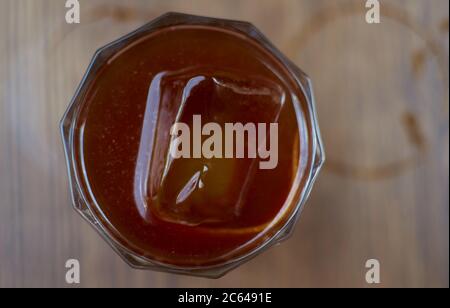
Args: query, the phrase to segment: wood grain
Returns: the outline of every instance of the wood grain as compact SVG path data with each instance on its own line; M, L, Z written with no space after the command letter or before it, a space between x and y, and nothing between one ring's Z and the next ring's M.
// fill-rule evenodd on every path
M364 1L291 0L169 1L108 0L82 1L81 25L66 25L64 1L42 0L0 0L0 287L65 287L65 261L70 258L79 259L82 267L81 287L366 287L364 262L372 257L381 261L382 287L449 287L449 207L448 30L448 0L382 0L382 23L374 26L364 22ZM58 124L95 50L105 44L167 11L175 11L251 21L314 79L319 117L329 160L292 238L219 280L210 280L131 270L70 207L65 166L58 128Z

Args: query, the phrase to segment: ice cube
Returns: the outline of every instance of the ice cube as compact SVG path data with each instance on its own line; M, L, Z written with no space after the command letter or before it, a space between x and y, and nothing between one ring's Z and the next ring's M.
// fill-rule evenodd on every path
M225 154L220 158L195 158L193 146L199 146L194 142L193 131L193 117L200 115L203 124L214 122L224 129L225 123L240 123L244 124L272 123L276 122L283 106L286 93L280 85L259 76L248 76L244 72L224 71L209 68L195 68L176 72L163 72L154 77L150 85L135 174L135 198L140 214L148 220L155 216L166 221L191 225L210 223L223 223L239 217L242 207L249 204L248 188L252 181L258 164L258 158L253 157L240 159L225 158ZM186 123L191 129L191 158L182 158L174 159L169 153L170 143L173 138L170 134L173 123ZM223 135L223 150L227 146ZM202 136L202 142L209 136Z

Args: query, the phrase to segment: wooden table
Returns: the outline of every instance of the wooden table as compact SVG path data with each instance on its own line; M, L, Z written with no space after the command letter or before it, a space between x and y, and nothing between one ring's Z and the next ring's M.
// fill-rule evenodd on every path
M365 22L364 1L330 0L157 1L81 0L81 25L66 25L64 1L40 0L0 0L0 287L16 287L65 286L66 259L75 258L81 262L81 287L365 287L365 261L372 258L380 260L382 287L449 287L449 120L448 115L449 1L382 0L382 24L370 25ZM58 128L58 122L66 108L95 50L105 44L167 11L176 11L251 21L314 79L319 117L328 156L327 166L319 178L307 207L291 239L219 280L211 280L131 270L70 207L65 164Z

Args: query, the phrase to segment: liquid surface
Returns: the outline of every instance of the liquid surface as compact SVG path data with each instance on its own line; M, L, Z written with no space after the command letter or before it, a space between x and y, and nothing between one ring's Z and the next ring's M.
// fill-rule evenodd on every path
M132 44L113 57L101 70L88 93L77 124L79 156L89 190L98 207L98 213L106 227L120 235L120 242L142 256L176 265L205 265L223 261L237 253L242 254L270 238L266 228L288 207L296 206L285 203L296 179L299 164L303 166L308 158L298 154L308 153L306 140L302 140L301 105L304 95L295 88L285 68L268 52L251 40L232 32L210 27L183 26L162 30L147 36ZM214 122L223 127L227 123L279 123L278 164L274 170L262 170L257 167L260 158L229 159L221 158L189 158L173 159L169 154L171 126L176 122L186 123L192 128L193 115L201 115L203 123Z

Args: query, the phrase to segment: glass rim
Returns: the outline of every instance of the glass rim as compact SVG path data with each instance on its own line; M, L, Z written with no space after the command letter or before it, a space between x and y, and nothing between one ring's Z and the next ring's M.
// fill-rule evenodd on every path
M310 78L273 45L256 27L247 22L205 17L176 13L167 13L130 33L97 50L60 123L60 128L64 149L69 177L69 184L72 203L76 211L91 224L107 243L133 268L158 270L168 272L206 277L218 277L252 258L290 236L294 225L299 217L310 194L314 183L325 161L325 155L316 113L314 94ZM280 62L299 87L304 97L304 106L300 106L309 125L307 129L309 154L310 158L300 181L294 182L285 203L292 193L299 194L288 207L291 211L281 226L273 225L276 230L269 239L259 243L242 254L233 252L233 258L210 265L190 266L181 266L159 261L140 255L122 243L131 244L114 227L107 219L103 220L98 218L96 213L103 214L93 195L83 189L83 181L89 182L85 177L80 177L77 165L75 139L76 126L84 95L89 91L89 86L106 60L130 43L153 32L166 27L172 27L177 25L202 25L230 29L252 39ZM81 201L85 208L81 209L77 203ZM301 171L298 165L296 180ZM104 222L108 223L109 227L103 226ZM268 234L269 230L265 230L262 234ZM93 209L93 204L100 212ZM304 119L299 119L297 114L297 122ZM101 57L105 57L102 62Z

